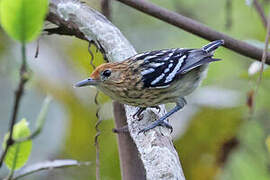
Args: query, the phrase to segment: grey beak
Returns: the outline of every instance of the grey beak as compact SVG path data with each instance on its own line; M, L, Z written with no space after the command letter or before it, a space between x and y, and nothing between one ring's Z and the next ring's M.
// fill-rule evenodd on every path
M86 79L78 82L73 86L76 87L91 86L93 86L97 85L97 81L90 78L88 79Z

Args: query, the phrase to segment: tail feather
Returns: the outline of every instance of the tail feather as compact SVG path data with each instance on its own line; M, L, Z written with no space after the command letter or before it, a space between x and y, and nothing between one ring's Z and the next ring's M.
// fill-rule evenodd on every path
M185 61L185 62L178 72L178 74L183 74L199 66L210 63L211 62L221 60L219 59L212 58L213 56L214 51L220 46L224 44L224 40L217 40L212 42L202 47L202 49L193 50L189 51L189 53Z
M183 74L199 66L210 63L211 62L218 61L222 59L215 59L210 56L211 57L206 57L202 59L201 60L194 63L189 66L187 66L180 71L180 72L178 73Z
M206 64L212 62L222 60L220 59L215 59L211 57L207 57L193 64L192 67L193 68L200 66L204 64Z
M224 40L218 40L211 42L208 44L202 47L202 50L206 51L208 53L212 52L218 48L219 46L224 45Z

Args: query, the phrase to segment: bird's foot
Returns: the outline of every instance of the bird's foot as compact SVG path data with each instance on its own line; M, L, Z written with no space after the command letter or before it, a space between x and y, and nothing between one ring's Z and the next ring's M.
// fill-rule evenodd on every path
M173 129L171 125L170 125L166 119L161 118L156 121L152 123L138 132L138 134L147 132L148 131L158 126L162 126L170 129L171 133L173 132Z
M155 128L157 126L163 126L169 128L171 131L172 133L173 129L171 125L170 125L166 119L176 112L183 108L186 103L186 100L182 97L180 97L177 102L175 107L159 119L151 124L145 128L141 129L138 134L142 132L144 132L144 133L151 129Z
M137 117L139 121L143 119L143 117L144 117L142 113L146 108L144 108L140 107L136 113L132 116L134 120L135 118L136 120L136 116Z

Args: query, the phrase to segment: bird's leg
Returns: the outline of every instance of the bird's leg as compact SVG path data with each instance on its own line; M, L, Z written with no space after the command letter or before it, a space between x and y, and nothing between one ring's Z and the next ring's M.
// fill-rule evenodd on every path
M171 133L173 129L172 127L168 122L166 119L170 116L184 107L186 103L186 100L183 98L179 98L177 104L176 102L176 106L170 111L162 117L141 130L140 129L139 133L145 132L144 133L151 129L152 129L158 126L163 126L169 128L171 131Z
M137 116L139 121L143 119L143 114L140 114L147 108L143 107L139 107L139 110L133 115L133 119L137 118L135 117Z

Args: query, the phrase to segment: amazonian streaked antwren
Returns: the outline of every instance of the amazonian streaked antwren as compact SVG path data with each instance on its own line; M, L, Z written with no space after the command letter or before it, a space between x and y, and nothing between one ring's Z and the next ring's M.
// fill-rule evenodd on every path
M166 119L174 113L183 108L186 103L185 97L194 91L198 86L206 73L208 64L219 59L212 58L214 51L220 46L224 44L224 40L216 40L204 46L200 49L188 49L180 48L151 51L138 54L127 59L121 62L106 63L98 66L90 76L90 78L83 80L75 84L76 87L89 86L95 86L113 99L121 103L139 107L140 108L136 114L139 118L142 111L149 107L158 107L158 105L168 103L176 103L175 107L162 117L148 126L142 129L140 132L145 132L159 125L166 126L172 130Z

